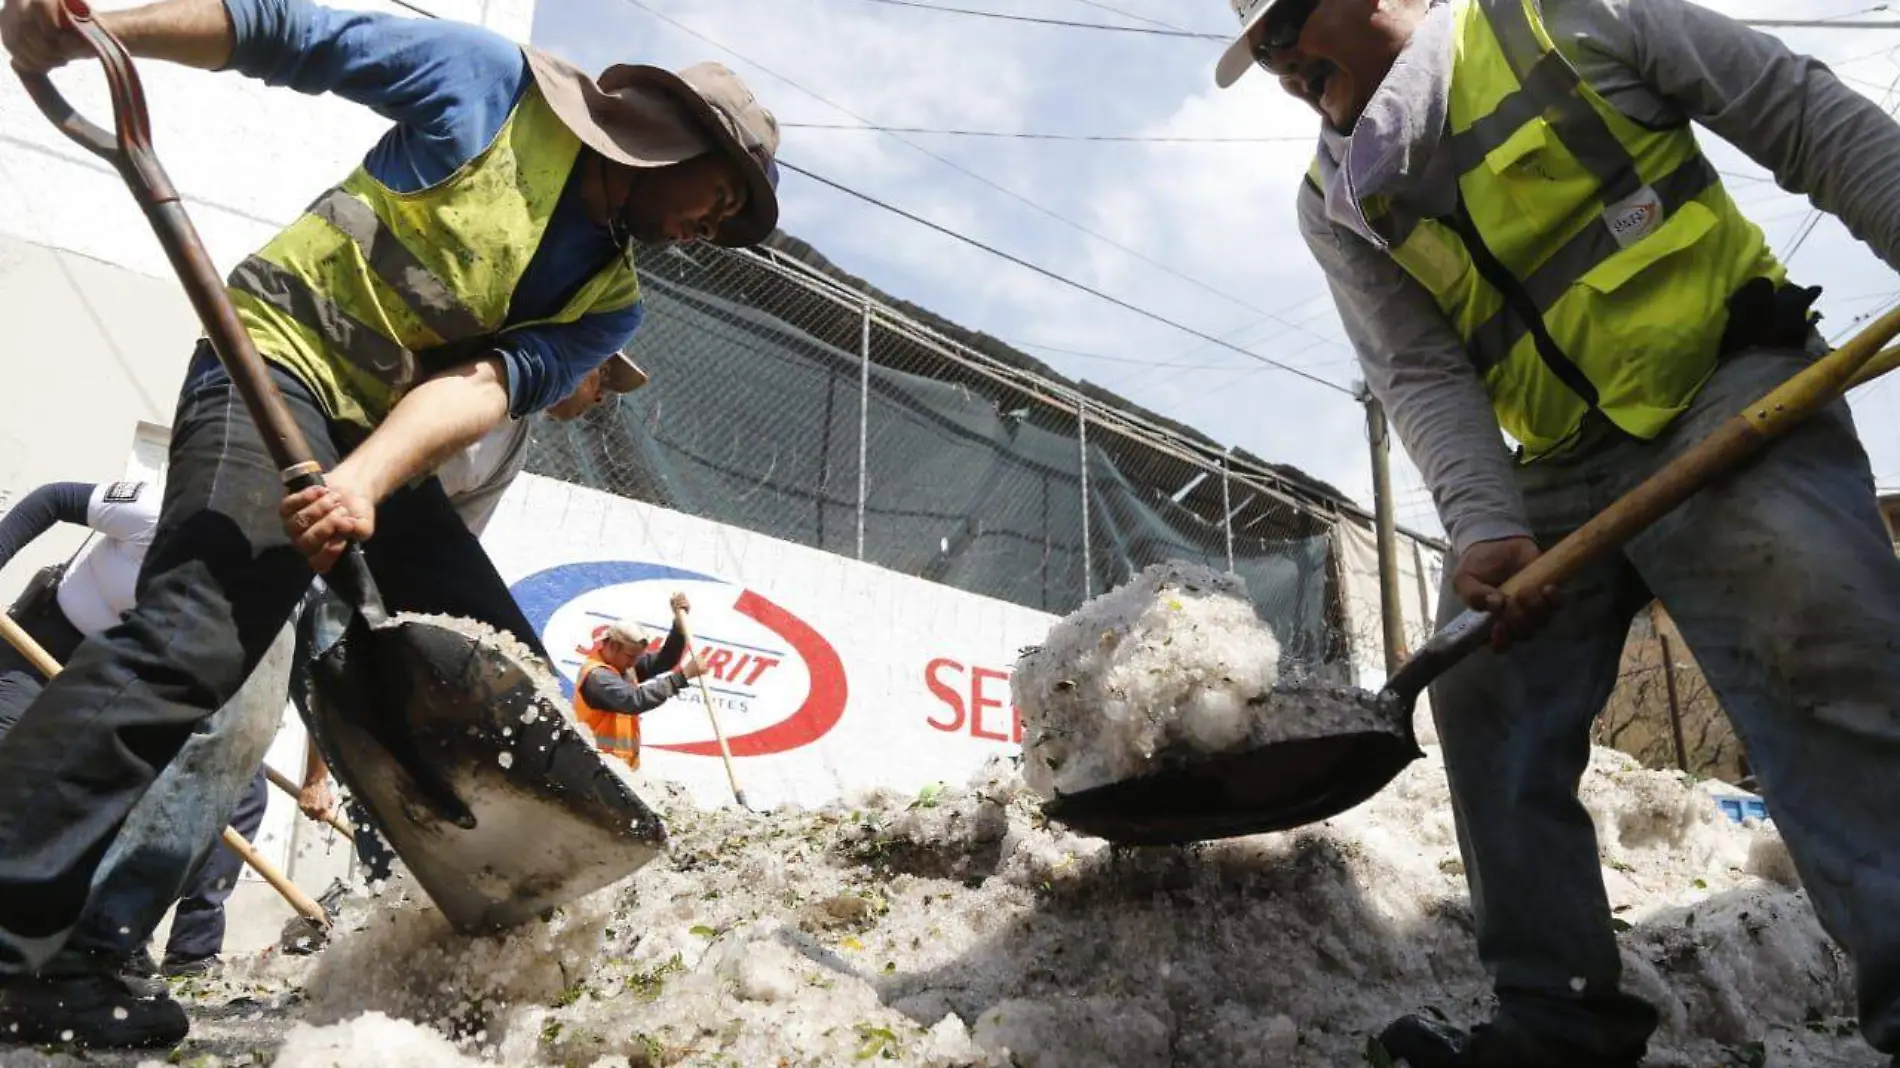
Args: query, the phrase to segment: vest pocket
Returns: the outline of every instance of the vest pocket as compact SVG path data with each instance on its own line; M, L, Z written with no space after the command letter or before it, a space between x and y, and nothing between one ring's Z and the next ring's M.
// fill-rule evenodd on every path
M1653 233L1589 270L1562 302L1567 347L1599 391L1601 407L1614 423L1640 438L1652 438L1686 406L1713 367L1721 321L1706 314L1701 290L1722 273L1714 258L1720 255L1719 242L1707 240L1719 221L1707 207L1691 200Z
M1627 248L1622 249L1584 274L1580 283L1598 294L1612 295L1652 265L1695 244L1715 227L1717 220L1713 212L1699 202L1689 201L1683 205L1653 233Z

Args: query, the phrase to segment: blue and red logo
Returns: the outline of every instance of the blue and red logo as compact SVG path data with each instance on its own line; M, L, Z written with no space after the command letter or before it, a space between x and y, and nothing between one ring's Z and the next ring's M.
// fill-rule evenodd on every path
M692 605L687 618L700 660L707 667L705 692L715 702L734 757L780 754L814 743L834 728L843 717L848 690L842 661L831 644L802 619L756 592L719 578L665 565L626 561L592 561L557 566L530 575L512 586L514 596L556 660L565 692L571 697L578 668L602 633L616 620L631 618L646 627L655 651L661 648L671 626L669 599L674 592L684 592ZM696 682L666 706L642 717L643 747L717 758L720 749L707 716L689 710L702 702L702 691Z

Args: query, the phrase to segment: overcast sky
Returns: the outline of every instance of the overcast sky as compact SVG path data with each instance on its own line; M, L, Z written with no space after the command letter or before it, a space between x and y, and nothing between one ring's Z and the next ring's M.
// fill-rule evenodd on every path
M904 134L822 130L785 128L782 158L1204 332L1347 387L1357 370L1320 272L1298 236L1293 207L1318 120L1257 72L1223 93L1211 83L1218 42L1004 22L859 0L538 0L535 41L592 70L627 60L677 68L710 57L734 67L784 123L853 124L1096 135L1283 138L1242 144L1088 143ZM1014 344L1070 376L1100 384L1215 437L1307 470L1368 504L1372 496L1361 409L1346 396L1074 291L790 172L781 183L782 227L883 289ZM1822 219L1789 262L1794 280L1826 287L1821 306L1830 338L1900 298L1900 280L1830 216ZM1032 17L1227 32L1234 24L1227 0L930 0ZM1874 101L1900 103L1900 31L1837 29L1784 32L1791 46L1818 55ZM1740 204L1784 254L1810 217L1806 199L1779 190L1759 166L1703 130L1703 140ZM1900 389L1887 382L1862 391L1854 403L1880 486L1900 490ZM1891 16L1861 0L1718 0L1712 6L1735 15L1769 17ZM1395 468L1400 521L1424 530L1441 530L1419 476L1401 454Z

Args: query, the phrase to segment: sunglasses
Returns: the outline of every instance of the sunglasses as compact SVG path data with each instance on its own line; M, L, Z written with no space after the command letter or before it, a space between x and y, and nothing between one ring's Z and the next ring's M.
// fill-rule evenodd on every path
M1305 26L1321 0L1280 0L1268 13L1256 38L1252 53L1255 62L1263 69L1277 77L1287 72L1286 65L1273 63L1270 58L1276 53L1283 52L1296 46Z

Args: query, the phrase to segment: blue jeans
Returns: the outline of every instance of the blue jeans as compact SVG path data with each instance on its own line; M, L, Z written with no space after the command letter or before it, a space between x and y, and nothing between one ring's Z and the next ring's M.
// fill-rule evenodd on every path
M118 625L88 639L0 743L0 977L27 974L47 964L69 939L81 919L98 869L138 804L204 721L229 703L278 640L312 580L308 565L289 543L276 511L284 492L278 469L222 367L203 344L187 375L175 417L163 510L139 580L137 604ZM389 608L476 618L506 630L540 652L540 641L435 479L394 493L378 507L377 533L363 548ZM330 468L359 436L349 426L329 423L310 390L288 372L273 367L270 373L321 467ZM240 790L257 765L253 761L236 780ZM281 709L288 677L275 689Z
M1877 511L1872 476L1845 402L1837 403L1775 444L1742 472L1708 489L1566 586L1564 604L1546 630L1502 655L1481 651L1442 678L1431 693L1477 922L1480 955L1496 981L1500 1021L1607 1058L1642 1049L1657 1022L1651 1007L1619 992L1620 964L1592 821L1575 794L1589 755L1589 729L1611 694L1632 615L1656 596L1677 623L1733 724L1822 923L1856 964L1862 1032L1878 1050L1900 1052L1900 669L1900 566ZM1566 458L1519 468L1519 480L1538 541L1548 546L1809 361L1801 352L1754 349L1726 360L1687 412L1656 442L1611 439ZM1440 622L1462 609L1449 583L1456 561L1448 561Z
M239 855L227 848L214 848L203 860L177 905L163 957L165 964L190 962L217 957L222 951L226 927L225 903L235 888L244 864ZM267 809L270 783L260 767L230 821L231 828L248 841L255 839Z

